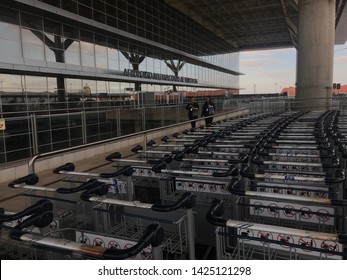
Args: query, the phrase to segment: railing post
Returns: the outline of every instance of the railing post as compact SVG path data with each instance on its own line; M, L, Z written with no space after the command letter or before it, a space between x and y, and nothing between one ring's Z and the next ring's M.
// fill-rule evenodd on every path
M34 112L31 116L30 114L31 130L31 134L33 153L35 155L39 153L38 148L38 144L37 127L36 116Z
M86 117L86 113L83 109L83 111L81 111L81 115L82 127L82 135L83 143L86 144L87 142L87 131L86 124L87 126Z
M146 125L146 108L144 107L140 110L142 110L142 128L143 132L145 130L147 130Z
M121 122L120 113L120 109L117 108L116 111L116 117L117 131L117 135L120 136L121 134Z

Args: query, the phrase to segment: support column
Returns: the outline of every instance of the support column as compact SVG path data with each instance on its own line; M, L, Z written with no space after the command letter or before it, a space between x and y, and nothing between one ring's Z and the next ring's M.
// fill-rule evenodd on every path
M298 38L297 77L297 85L296 96L298 105L297 109L302 110L324 110L329 109L332 95L334 43L335 39L335 0L299 0L299 15Z

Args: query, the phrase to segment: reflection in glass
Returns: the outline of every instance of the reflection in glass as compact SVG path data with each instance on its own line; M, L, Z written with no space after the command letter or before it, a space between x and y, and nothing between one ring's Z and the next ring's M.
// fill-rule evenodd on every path
M107 48L103 46L97 45L95 45L96 63L96 67L98 68L102 68L106 69L107 67Z
M81 64L80 55L80 43L77 41L73 41L65 51L65 62L68 64L79 65Z
M94 44L89 43L85 42L81 42L81 49L82 65L84 66L95 67L94 56Z
M24 58L31 59L44 60L44 51L43 42L33 33L37 33L38 36L43 36L42 32L36 31L32 32L31 30L22 28L22 36L23 52Z

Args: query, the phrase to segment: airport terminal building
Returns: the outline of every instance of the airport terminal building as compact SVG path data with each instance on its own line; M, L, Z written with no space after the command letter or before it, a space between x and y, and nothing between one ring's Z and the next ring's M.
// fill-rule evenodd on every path
M135 124L137 120L127 120L121 123L122 113L105 113L120 105L132 106L134 98L140 102L153 104L156 94L162 95L158 102L175 103L173 99L182 99L181 95L190 96L196 92L218 92L222 96L229 93L237 93L239 89L239 54L232 45L164 1L76 0L70 1L13 0L0 2L0 118L5 119L7 129L0 132L0 163L4 163L36 154L117 136L164 124L150 124L150 121L142 121L142 128ZM78 115L82 111L92 111L83 116ZM36 138L31 137L37 126ZM135 96L137 92L149 93ZM38 115L33 121L33 114Z
M130 88L139 91L163 91L170 86L175 85L181 90L195 91L204 88L227 89L238 89L239 62L237 53L231 53L231 46L213 33L203 28L187 16L162 1L108 1L96 0L48 1L6 1L1 4L1 42L0 57L1 89L2 93L21 92L26 97L34 92L46 92L45 100L57 95L58 101L63 102L67 94L81 90L87 85L93 95L104 94L109 95L123 93Z

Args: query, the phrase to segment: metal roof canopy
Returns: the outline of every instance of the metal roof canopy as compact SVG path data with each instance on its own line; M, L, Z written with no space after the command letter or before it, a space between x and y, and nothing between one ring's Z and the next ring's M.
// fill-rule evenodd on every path
M226 41L230 44L230 51L240 51L270 48L297 47L298 6L298 0L165 0L166 3L179 10L206 28ZM339 22L342 15L346 15L345 8L347 0L336 0L336 25L338 44L343 44L346 39L347 33L342 36L338 33L340 29L343 30L347 28L339 28Z

